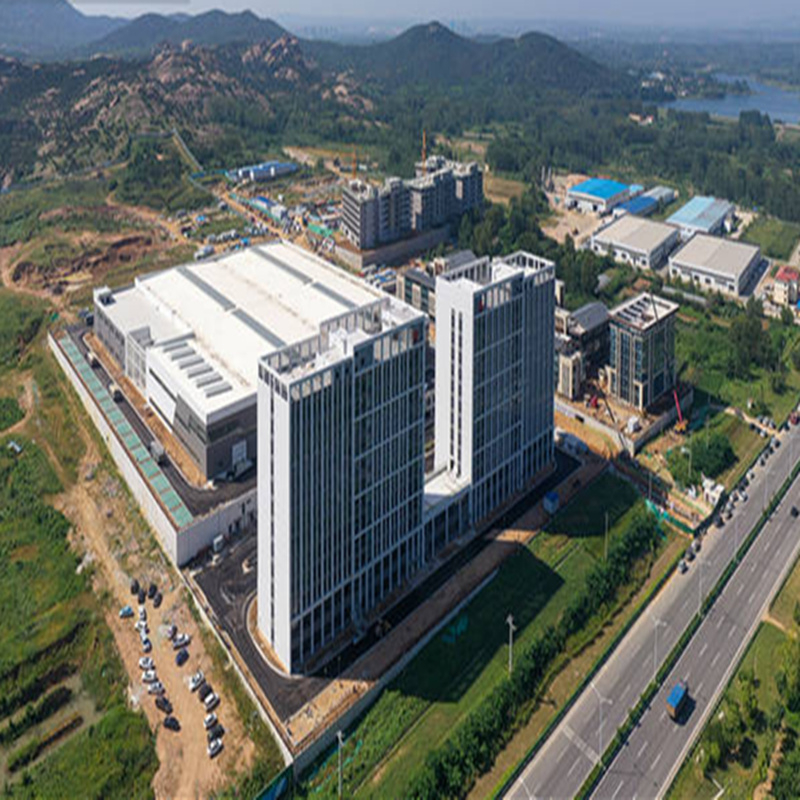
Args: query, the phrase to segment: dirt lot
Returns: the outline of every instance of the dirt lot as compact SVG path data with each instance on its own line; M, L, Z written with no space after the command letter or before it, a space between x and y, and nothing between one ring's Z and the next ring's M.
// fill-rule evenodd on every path
M568 210L564 208L567 190L587 178L587 176L578 174L570 174L566 176L560 175L553 175L554 191L546 193L550 205L554 212L552 217L544 221L542 228L545 233L563 244L568 235L572 237L577 247L591 235L601 223L599 217L593 214L585 214L575 210Z

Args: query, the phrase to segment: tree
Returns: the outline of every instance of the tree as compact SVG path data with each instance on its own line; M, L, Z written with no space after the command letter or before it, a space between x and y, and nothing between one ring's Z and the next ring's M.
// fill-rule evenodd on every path
M792 309L786 306L781 309L781 321L784 326L791 327L794 325L794 313Z

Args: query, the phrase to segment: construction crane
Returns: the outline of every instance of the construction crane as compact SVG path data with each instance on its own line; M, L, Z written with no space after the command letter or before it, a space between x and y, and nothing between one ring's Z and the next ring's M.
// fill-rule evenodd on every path
M675 427L675 432L682 434L686 433L688 426L688 420L683 417L683 416L676 388L672 390L678 416L678 421Z
M427 140L426 131L427 130L423 129L422 136L422 148L421 157L423 173L427 175Z

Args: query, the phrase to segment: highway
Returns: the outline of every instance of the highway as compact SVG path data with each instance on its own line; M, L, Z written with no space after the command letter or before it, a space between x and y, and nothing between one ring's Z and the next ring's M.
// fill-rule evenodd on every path
M772 494L782 486L800 452L800 428L793 428L782 435L782 444L762 467L754 467L755 477L747 490L749 501L737 503L733 516L721 529L712 526L704 537L702 550L685 575L677 572L656 597L505 795L523 800L574 797L655 674L749 532L753 529ZM698 705L683 728L661 717L672 675L596 790L596 796L613 798L654 797L665 791L717 689L723 686L739 649L746 645L747 635L760 615L766 599L779 582L779 572L789 565L800 544L800 537L791 534L788 516L790 504L800 505L800 489L796 483L770 523L766 526L686 652L691 664L682 659L674 672L689 681L690 693Z

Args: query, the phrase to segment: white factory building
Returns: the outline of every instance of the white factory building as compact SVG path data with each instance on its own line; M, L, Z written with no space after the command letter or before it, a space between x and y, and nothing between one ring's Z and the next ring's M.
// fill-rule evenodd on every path
M280 315L266 312L274 334L292 342L261 359L259 366L258 504L259 508L258 626L283 666L292 673L304 670L366 628L375 609L410 581L446 544L463 535L522 488L553 461L553 396L554 264L520 252L501 261L480 260L437 279L436 467L426 480L424 472L424 414L426 315L386 295L347 295L337 313L315 319L301 340L284 330ZM292 302L293 293L282 296L280 306Z
M763 259L759 246L719 238L715 236L703 234L696 234L679 250L669 258L669 274L671 278L689 282L701 290L709 292L717 291L735 297L741 297L757 275Z
M601 256L610 256L620 263L628 264L641 269L660 269L667 261L669 254L680 244L680 233L675 227L659 222L649 220L630 214L625 214L612 222L602 227L591 236L590 245L592 251Z

